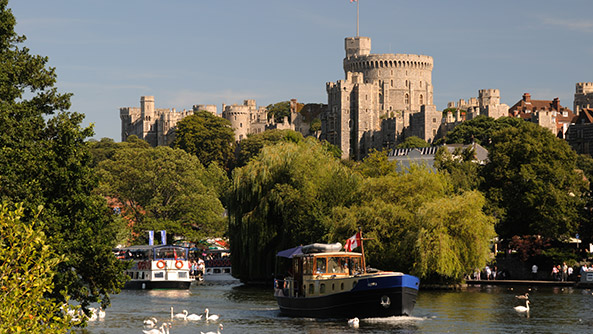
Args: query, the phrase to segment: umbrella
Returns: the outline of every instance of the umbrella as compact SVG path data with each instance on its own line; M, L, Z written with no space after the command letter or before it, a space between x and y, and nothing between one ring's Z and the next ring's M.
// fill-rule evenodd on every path
M302 249L302 246L298 246L293 248L292 248L278 252L277 255L279 257L291 258L295 255L302 254L301 247Z

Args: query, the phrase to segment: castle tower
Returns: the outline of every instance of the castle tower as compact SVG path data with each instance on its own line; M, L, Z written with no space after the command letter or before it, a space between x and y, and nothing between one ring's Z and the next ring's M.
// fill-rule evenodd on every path
M580 110L588 108L593 108L593 82L582 82L576 84L576 89L574 97L574 110L575 114L579 114Z
M232 129L234 130L235 136L235 140L239 141L247 137L250 132L250 117L251 111L250 106L250 102L255 100L246 100L243 105L239 105L235 104L231 105L222 104L222 117L230 121Z

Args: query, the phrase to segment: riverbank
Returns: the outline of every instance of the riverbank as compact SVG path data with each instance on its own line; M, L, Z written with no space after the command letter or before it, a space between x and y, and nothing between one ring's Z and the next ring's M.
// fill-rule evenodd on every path
M465 285L496 285L507 286L505 285L514 286L536 286L559 287L565 287L588 288L593 288L593 283L586 282L572 281L549 281L527 280L467 280Z

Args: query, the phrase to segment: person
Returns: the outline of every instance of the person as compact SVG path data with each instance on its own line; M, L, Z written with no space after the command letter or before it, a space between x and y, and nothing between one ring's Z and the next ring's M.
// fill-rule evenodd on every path
M197 276L201 277L199 278L203 277L205 269L205 263L203 259L201 258L199 258L197 264Z
M497 273L498 269L497 266L494 266L492 272L492 280L496 280L497 278Z
M538 266L535 264L534 263L531 270L532 274L532 279L535 280L537 279Z
M489 266L487 266L485 267L486 279L489 280L491 279L491 274L492 272Z
M552 274L552 276L554 280L558 280L558 276L559 272L558 268L559 266L558 267L554 266L553 265L551 276Z
M572 266L569 266L567 271L568 275L568 279L570 280L574 280L573 273L574 271Z
M561 281L567 281L568 276L567 271L568 271L568 267L566 263L567 262L563 262L561 269Z

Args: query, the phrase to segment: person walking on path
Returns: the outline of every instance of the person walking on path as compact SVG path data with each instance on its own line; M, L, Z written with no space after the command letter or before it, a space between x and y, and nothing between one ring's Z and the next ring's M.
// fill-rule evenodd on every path
M552 274L553 280L558 280L558 278L559 272L557 267L555 266L553 266L551 276Z
M568 267L566 263L567 262L563 262L561 269L562 271L561 281L567 281L568 277Z
M536 280L537 278L537 276L538 266L535 264L534 263L531 269L532 275L532 280Z

